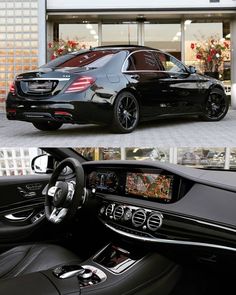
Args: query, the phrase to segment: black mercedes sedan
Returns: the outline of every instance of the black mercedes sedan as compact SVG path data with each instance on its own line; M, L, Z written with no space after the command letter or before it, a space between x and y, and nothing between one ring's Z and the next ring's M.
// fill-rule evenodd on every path
M57 130L65 123L80 124L87 123L101 124L110 126L114 132L123 133L133 132L139 121L151 120L161 117L166 117L180 115L196 115L205 121L220 121L226 114L228 110L228 103L223 84L219 81L208 76L197 74L193 66L188 67L171 55L162 51L142 46L105 46L66 55L58 58L44 65L37 70L21 74L16 77L10 88L6 104L7 118L11 120L19 120L31 122L38 130Z

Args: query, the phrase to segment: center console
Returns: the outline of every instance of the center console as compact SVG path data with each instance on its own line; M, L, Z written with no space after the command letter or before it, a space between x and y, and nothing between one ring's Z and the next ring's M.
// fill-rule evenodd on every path
M2 281L0 285L0 294L9 295L17 294L18 295L43 295L68 295L83 294L110 295L133 294L137 295L146 294L156 294L157 290L160 295L169 294L175 285L181 273L180 267L175 264L166 258L156 253L150 253L145 255L136 249L132 249L113 244L109 244L93 256L82 263L75 261L68 265L63 265L42 272L38 272Z

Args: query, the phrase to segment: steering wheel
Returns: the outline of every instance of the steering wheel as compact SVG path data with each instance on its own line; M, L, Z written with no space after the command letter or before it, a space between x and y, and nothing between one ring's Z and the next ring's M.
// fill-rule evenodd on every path
M79 161L73 158L67 158L58 164L49 181L46 193L45 202L45 213L46 217L50 222L58 224L65 220L71 219L75 214L78 208L83 205L84 199L84 171ZM58 180L63 170L66 166L70 167L74 171L75 175L75 180Z

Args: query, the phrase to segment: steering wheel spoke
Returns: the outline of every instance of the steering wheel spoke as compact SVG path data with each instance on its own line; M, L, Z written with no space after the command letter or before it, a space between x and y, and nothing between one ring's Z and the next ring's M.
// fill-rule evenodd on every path
M57 186L53 186L49 188L51 189L48 190L48 196L54 197L55 193L57 189Z
M49 222L50 221L54 223L59 223L64 219L67 214L68 210L67 208L57 208L55 207L52 212L49 218Z

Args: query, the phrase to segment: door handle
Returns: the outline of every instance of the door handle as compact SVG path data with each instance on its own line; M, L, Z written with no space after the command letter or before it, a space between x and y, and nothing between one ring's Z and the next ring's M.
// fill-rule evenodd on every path
M133 75L131 75L131 78L134 79L139 80L140 78L141 77L137 74Z
M23 216L19 217L12 215L14 214L9 214L4 216L5 218L11 221L23 221L29 218L32 214L31 212L31 214L27 216Z

